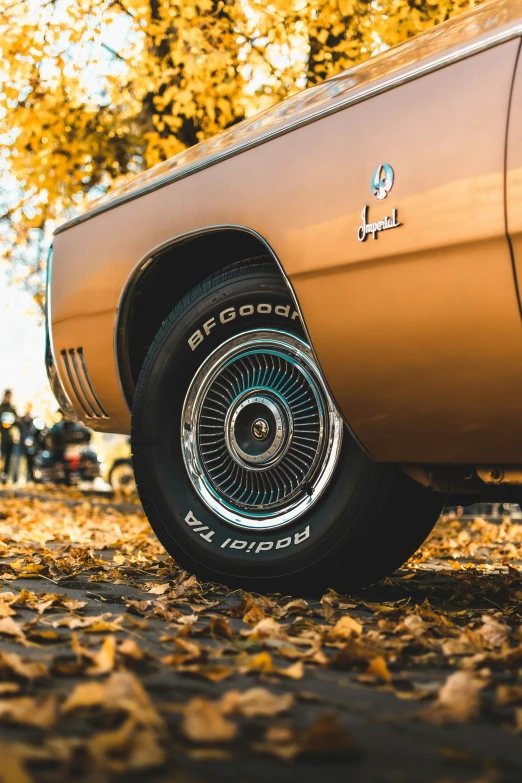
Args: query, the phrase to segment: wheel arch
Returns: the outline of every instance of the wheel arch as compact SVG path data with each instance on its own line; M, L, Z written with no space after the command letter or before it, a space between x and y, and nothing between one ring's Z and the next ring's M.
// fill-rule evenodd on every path
M300 317L309 341L312 346L296 295L279 259L267 240L254 230L241 225L228 224L207 226L173 237L152 249L138 261L123 290L118 305L114 334L114 348L117 374L125 401L130 410L138 375L149 346L164 320L178 301L198 283L214 272L232 263L261 255L269 256L288 288Z

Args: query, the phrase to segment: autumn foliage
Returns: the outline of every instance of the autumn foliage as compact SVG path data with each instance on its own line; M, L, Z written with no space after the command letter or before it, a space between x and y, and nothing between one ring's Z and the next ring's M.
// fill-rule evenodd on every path
M114 182L157 163L308 86L329 77L378 52L477 4L478 0L359 0L205 0L3 0L0 4L0 136L3 191L0 195L0 238L9 257L33 292L41 299L41 274L49 230L69 213L106 190Z

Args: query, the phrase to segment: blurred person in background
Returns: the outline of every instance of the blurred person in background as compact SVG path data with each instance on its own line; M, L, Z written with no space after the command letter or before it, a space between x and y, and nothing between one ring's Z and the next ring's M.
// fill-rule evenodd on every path
M3 400L0 406L0 446L2 461L2 466L1 481L5 484L8 478L14 446L19 439L19 434L17 426L17 415L16 410L12 404L12 391L9 389L5 389Z
M13 482L18 483L19 477L20 463L24 458L26 470L26 482L34 482L34 477L33 466L35 449L34 448L34 430L32 412L32 406L28 405L24 416L18 420L19 438L19 443L13 454Z

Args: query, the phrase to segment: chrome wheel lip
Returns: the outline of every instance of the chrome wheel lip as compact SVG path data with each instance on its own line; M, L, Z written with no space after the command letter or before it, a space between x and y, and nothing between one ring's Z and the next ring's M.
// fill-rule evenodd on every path
M189 478L200 499L212 513L237 528L266 531L282 527L295 521L309 510L324 492L334 472L342 445L343 429L342 419L333 402L314 359L312 350L304 340L289 332L273 329L253 329L231 338L223 343L208 356L193 377L184 401L181 425L181 441L183 458ZM224 366L247 349L255 349L256 345L281 352L282 356L294 362L308 379L312 390L324 410L324 423L321 419L320 439L316 464L320 454L319 447L326 436L321 466L315 465L316 474L313 486L309 487L306 495L293 499L290 495L284 509L241 513L220 495L206 475L199 454L195 421L209 387Z

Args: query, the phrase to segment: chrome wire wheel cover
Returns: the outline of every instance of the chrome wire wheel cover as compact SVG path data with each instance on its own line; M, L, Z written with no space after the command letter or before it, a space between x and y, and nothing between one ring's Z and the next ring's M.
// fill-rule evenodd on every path
M343 427L342 420L329 395L308 345L295 335L277 330L259 329L244 333L225 342L204 361L193 379L186 396L182 413L181 438L184 461L190 479L198 495L213 513L235 526L263 530L279 527L297 519L316 502L326 487L335 469L341 447Z

